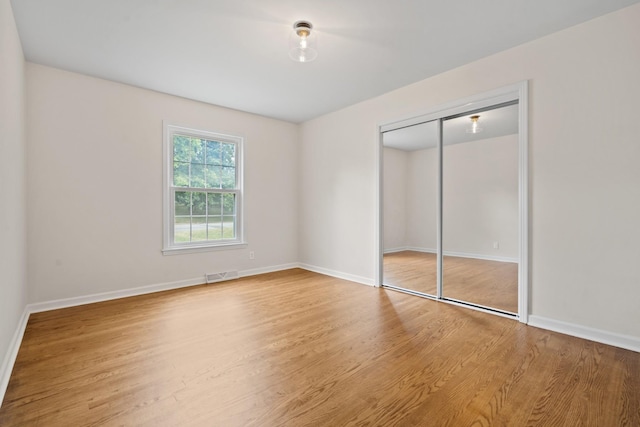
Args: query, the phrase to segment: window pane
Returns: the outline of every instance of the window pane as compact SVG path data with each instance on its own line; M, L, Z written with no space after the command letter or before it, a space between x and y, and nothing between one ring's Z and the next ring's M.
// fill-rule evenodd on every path
M224 167L223 165L221 172L221 184L222 184L221 188L228 189L232 189L236 187L235 167Z
M207 216L208 226L208 236L209 240L218 240L222 238L222 222L220 216Z
M191 223L191 241L203 241L207 240L207 232L206 217L202 216L198 217L193 216Z
M221 150L222 166L235 166L235 144L229 143L221 143Z
M206 180L206 188L220 188L220 179L221 171L220 166L213 166L209 165L205 166Z
M210 165L220 165L221 160L220 143L216 141L206 141L206 163Z
M174 162L173 175L173 186L189 186L189 163L181 162Z
M174 223L174 242L179 243L190 242L190 217L180 217L176 216Z
M173 157L174 161L186 162L190 162L190 138L180 135L173 135Z
M226 239L231 239L235 238L235 216L224 216L223 219L223 238Z
M200 192L194 192L192 196L192 215L206 215L206 204L207 194Z
M236 195L227 193L222 195L223 199L223 213L226 215L234 215L235 213L235 199Z
M175 201L174 205L175 209L175 216L184 215L190 215L191 213L190 209L191 203L191 192L175 191Z
M222 194L218 193L209 193L207 198L208 208L208 215L222 215L221 207L222 209L221 198Z
M191 158L191 164L204 164L205 156L205 141L198 138L191 138L191 151L192 149Z
M191 164L190 186L196 188L205 188L205 169L204 171L205 166L201 164Z

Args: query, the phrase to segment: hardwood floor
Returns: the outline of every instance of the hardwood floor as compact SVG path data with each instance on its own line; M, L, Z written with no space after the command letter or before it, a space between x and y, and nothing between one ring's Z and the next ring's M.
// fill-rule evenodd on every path
M443 263L443 295L447 297L502 310L516 314L518 310L518 263L503 262L448 256L444 256ZM413 251L402 251L384 255L384 283L390 284L436 296L436 254Z
M523 426L545 425L640 426L640 354L523 325L516 321L383 289L364 286L296 269L265 275L36 314L30 318L0 414L0 426L90 426L115 425L180 426L485 426L490 425Z

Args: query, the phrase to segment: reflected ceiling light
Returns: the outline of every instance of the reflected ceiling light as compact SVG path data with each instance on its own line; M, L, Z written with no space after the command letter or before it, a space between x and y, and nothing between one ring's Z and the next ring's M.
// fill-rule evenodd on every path
M310 22L301 20L294 23L293 26L294 32L291 34L289 46L289 55L292 60L299 62L310 62L316 59L318 55L315 35L311 33L313 27Z
M474 115L470 117L471 121L471 125L467 128L466 132L469 133L474 133L472 134L478 133L482 131L482 127L479 127L478 123L480 116L478 115Z

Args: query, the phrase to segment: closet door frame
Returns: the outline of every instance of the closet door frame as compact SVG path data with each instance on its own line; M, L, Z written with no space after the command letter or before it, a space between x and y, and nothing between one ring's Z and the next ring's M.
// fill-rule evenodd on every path
M516 318L523 323L527 323L529 314L529 245L528 232L529 228L528 155L528 80L522 82L441 105L411 116L381 123L377 127L376 159L377 163L377 199L376 232L377 246L375 263L376 267L375 285L379 287L383 285L383 257L384 253L383 242L383 160L383 133L437 119L439 132L438 151L438 163L437 232L437 261L438 265L437 282L437 300L495 314L502 315L495 311L444 299L442 293L442 198L442 138L442 121L446 118L508 102L518 101L519 128L518 137L518 152L519 166L518 170L519 210L519 255L518 278L518 311Z

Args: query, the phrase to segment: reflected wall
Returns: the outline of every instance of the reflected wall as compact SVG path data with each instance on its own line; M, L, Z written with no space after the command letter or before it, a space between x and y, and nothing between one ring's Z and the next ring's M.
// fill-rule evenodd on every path
M425 122L410 127L394 130L383 134L383 249L383 280L385 284L434 296L437 292L436 259L437 207L436 203L438 192L438 167L437 130L435 122Z

